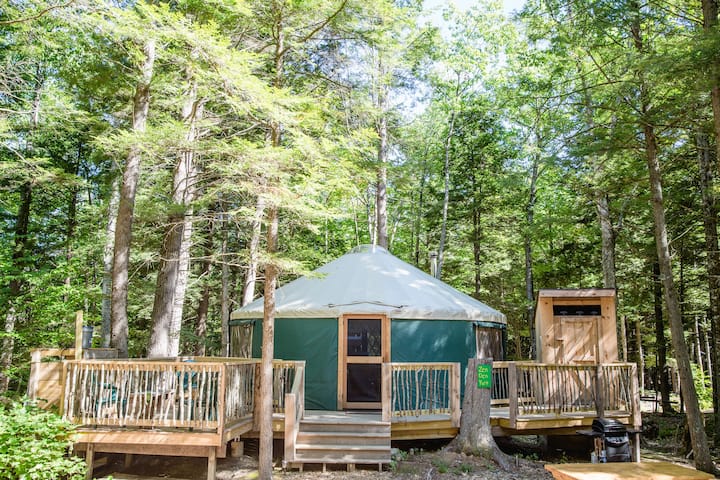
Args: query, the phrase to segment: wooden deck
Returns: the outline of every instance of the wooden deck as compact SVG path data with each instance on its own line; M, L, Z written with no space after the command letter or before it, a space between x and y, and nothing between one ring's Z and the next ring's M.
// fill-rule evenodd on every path
M545 467L557 480L704 480L716 478L712 475L698 471L692 468L667 462L646 462L640 463L560 464L545 465Z
M49 384L53 393L60 392L58 399L64 417L78 425L76 449L87 452L89 466L95 452L208 457L208 479L214 479L215 459L225 457L227 443L236 438L257 437L256 413L259 361L255 359L196 358L153 360L76 360L63 362L57 386ZM277 361L273 368L273 428L276 438L284 439L286 464L302 467L302 463L390 463L390 441L447 438L456 437L460 424L460 365L444 363L383 363L382 410L361 412L305 411L305 362ZM576 430L588 427L599 412L635 428L641 427L635 364L575 365L551 365L526 362L496 362L493 366L491 424L494 435L539 434L574 434ZM33 398L42 398L37 392L30 392Z

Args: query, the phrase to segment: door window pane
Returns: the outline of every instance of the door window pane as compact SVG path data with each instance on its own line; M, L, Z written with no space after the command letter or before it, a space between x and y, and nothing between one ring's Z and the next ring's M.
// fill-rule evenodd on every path
M348 319L347 328L347 356L382 356L382 320L378 319Z
M347 364L347 402L381 402L381 364Z

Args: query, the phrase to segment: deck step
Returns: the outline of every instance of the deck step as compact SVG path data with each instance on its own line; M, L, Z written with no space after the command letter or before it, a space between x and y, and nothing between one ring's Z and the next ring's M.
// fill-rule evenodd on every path
M383 422L377 417L369 416L345 416L334 415L327 418L312 417L303 419L300 423L299 430L295 446L294 464L314 463L331 464L388 464L391 460L391 427L390 422Z

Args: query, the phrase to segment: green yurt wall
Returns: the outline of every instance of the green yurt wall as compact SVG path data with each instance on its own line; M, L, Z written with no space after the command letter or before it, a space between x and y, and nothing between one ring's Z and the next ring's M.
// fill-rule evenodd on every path
M337 410L338 322L336 318L328 319L303 319L295 318L285 319L277 318L275 322L275 333L274 358L285 360L306 360L305 379L305 408L309 410ZM261 358L262 332L262 322L258 320L253 338L253 357Z

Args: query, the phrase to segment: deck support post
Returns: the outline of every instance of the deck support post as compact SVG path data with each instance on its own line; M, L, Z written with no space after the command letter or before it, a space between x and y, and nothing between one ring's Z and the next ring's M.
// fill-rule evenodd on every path
M94 452L94 444L90 443L87 445L85 458L86 464L86 480L93 480L93 474Z
M595 377L596 385L596 395L595 399L596 407L596 412L598 417L605 417L605 384L604 369L602 363L598 363L596 366L596 379Z
M387 422L391 421L393 407L392 402L393 397L392 366L388 363L383 363L381 369L381 383L382 421Z
M211 446L208 450L208 461L207 476L207 480L216 480L216 448Z
M518 402L518 384L517 365L513 362L508 363L508 394L509 416L509 422L512 429L517 429Z

